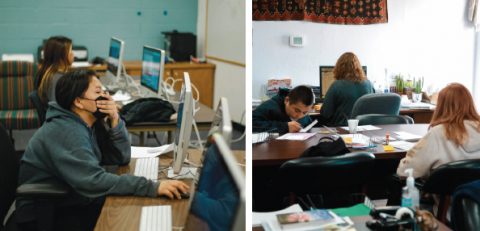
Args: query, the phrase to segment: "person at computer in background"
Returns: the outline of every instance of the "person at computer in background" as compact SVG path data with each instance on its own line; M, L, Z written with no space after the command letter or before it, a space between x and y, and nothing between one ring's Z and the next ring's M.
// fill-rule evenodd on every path
M397 171L398 176L406 176L405 170L409 168L413 168L413 175L415 178L422 177L428 177L432 170L443 164L454 161L468 159L476 159L480 158L480 116L476 110L473 99L467 88L458 83L452 83L439 92L437 104L430 124L430 128L427 134L411 149L407 153L405 157L400 162Z
M355 54L351 52L346 52L339 57L333 70L333 74L335 80L329 88L325 96L323 104L320 111L319 123L329 126L342 126L347 124L347 121L351 114L353 106L357 99L366 94L373 93L374 89L371 83L366 77L359 60Z
M45 104L51 101L55 101L55 86L57 82L64 73L68 71L74 60L74 55L72 51L72 40L66 37L62 36L53 36L48 39L43 48L43 59L40 70L37 73L36 81L35 85L38 90L38 94L40 98Z
M307 86L301 85L290 90L281 88L276 96L264 102L255 109L252 114L253 128L252 127L253 132L260 132L269 131L281 134L299 132L301 129L309 124L311 120L307 113L311 110L314 103L314 94L311 88Z
M102 165L124 165L130 163L131 153L131 148L125 123L120 117L116 106L110 95L103 93L100 82L93 71L83 70L74 70L65 74L58 82L56 88L56 102L50 102L46 117L46 121L30 140L21 161L19 175L19 185L26 183L49 183L63 185L71 189L68 197L63 201L59 201L55 215L57 220L69 228L55 230L72 230L77 225L84 229L92 230L95 224L103 203L105 195L132 195L153 197L160 196L166 196L170 198L181 198L180 193L187 193L189 187L181 181L169 180L154 182L142 177L130 175L118 175L106 172ZM32 222L34 212L33 201L17 198L17 218L20 217L20 221Z

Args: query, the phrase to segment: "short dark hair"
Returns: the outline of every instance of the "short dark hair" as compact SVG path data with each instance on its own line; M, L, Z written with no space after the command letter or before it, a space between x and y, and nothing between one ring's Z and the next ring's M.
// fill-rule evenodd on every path
M294 104L300 102L307 106L310 106L314 104L314 99L315 97L313 92L311 88L307 86L303 85L301 85L294 88L288 93L289 101L290 104Z
M57 102L61 107L65 109L70 110L73 103L76 98L82 96L88 88L90 82L92 78L96 75L94 71L82 69L77 70L73 70L68 72L59 79L56 85L55 92L55 97Z

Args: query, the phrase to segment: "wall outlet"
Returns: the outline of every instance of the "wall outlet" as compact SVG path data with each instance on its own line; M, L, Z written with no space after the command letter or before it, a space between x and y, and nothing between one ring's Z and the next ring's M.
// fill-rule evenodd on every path
M295 47L303 47L304 45L304 37L301 35L291 35L290 38L290 46Z

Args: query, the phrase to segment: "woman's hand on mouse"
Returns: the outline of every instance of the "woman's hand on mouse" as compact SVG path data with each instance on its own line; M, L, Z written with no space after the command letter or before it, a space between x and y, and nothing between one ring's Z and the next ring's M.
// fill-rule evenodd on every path
M170 198L171 199L177 198L178 199L182 199L180 193L187 193L189 189L188 185L181 181L175 180L163 180L165 181L161 181L159 186L157 190L158 195L162 196L166 196Z

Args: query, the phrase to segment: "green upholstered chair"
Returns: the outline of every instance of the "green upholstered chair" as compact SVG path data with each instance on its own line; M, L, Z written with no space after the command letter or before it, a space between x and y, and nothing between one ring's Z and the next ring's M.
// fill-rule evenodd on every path
M10 137L12 130L21 129L32 129L37 128L41 125L35 107L29 99L29 93L35 89L34 85L34 81L37 69L37 65L33 63L21 61L2 61L0 64L0 122L6 129L10 131Z
M379 114L398 115L399 113L401 99L399 95L394 93L382 93L378 94L372 93L374 94L370 94L364 95L357 99L352 109L351 118L354 118L359 115L368 114Z
M414 124L414 119L406 115L396 115L374 114L363 114L365 115L360 115L356 116L356 119L359 120L359 125L376 125L395 124Z

